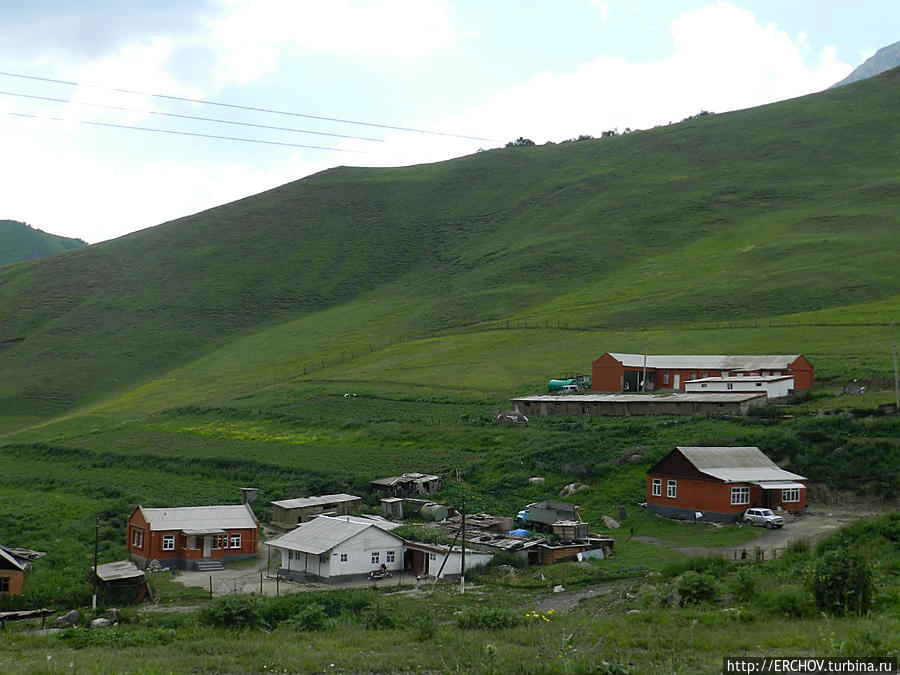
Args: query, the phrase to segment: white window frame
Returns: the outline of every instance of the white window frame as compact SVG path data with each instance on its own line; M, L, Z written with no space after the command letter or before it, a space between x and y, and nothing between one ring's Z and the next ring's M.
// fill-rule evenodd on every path
M677 480L673 480L669 479L671 480L667 480L667 485L666 494L667 498L677 498Z
M223 548L223 538L226 536L221 534L213 535L212 548L216 550Z
M339 555L339 559L341 563L345 563L348 562L348 554L346 553L340 553Z
M782 502L785 503L800 502L800 492L801 488L782 488ZM795 497L790 499L789 496Z
M733 383L729 382L726 385L727 389L729 390L733 390Z
M241 548L242 542L242 537L241 533L231 533L228 540L229 542L229 548L233 549L237 549Z
M386 550L385 558L385 562L388 563L394 563L395 561L395 551L391 550L387 551Z
M144 533L142 529L138 528L133 528L133 532L132 545L136 548L143 549Z
M651 496L662 496L662 479L658 478L653 478L651 482Z
M731 505L749 505L750 501L750 488L747 486L733 486L731 489Z
M167 534L162 536L162 551L175 551L175 535L171 534Z
M668 371L664 371L663 376L663 383L664 385L668 385L670 381L670 375Z
M371 554L371 563L374 564L379 564L380 562L380 552L378 551L372 551Z

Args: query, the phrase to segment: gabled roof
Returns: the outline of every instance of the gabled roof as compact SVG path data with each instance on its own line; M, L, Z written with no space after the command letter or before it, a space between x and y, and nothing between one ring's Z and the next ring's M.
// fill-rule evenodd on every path
M276 539L266 542L270 547L294 550L315 555L321 555L369 528L374 527L386 532L400 525L396 523L348 516L333 517L327 516L319 516L314 519L297 527L292 531ZM391 535L401 541L400 537Z
M440 476L420 473L405 473L400 476L394 476L371 481L371 484L385 486L393 486L399 484L418 482L427 482L436 480L440 480Z
M699 471L710 476L726 482L789 481L806 480L803 476L781 469L757 447L703 447L675 446L677 450Z
M5 569L13 569L25 572L25 567L14 557L1 547L0 550L0 568Z
M287 509L310 507L324 505L361 500L361 497L340 493L342 494L336 494L290 499L270 502L274 505Z
M217 506L182 507L170 508L149 508L139 507L150 526L151 531L170 530L184 530L196 533L212 533L213 531L235 529L254 529L258 527L258 522L249 505L222 505Z
M646 355L646 367L656 369L682 369L689 368L738 371L745 370L774 369L786 369L802 355L795 354L793 355ZM625 367L634 367L643 368L645 361L645 356L641 354L608 353Z

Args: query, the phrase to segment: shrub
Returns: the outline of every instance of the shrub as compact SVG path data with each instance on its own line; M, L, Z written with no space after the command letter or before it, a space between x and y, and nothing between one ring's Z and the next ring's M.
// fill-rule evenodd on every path
M762 603L770 613L791 618L809 618L816 614L815 607L811 596L807 590L799 586L783 586L765 596Z
M683 573L678 581L678 592L681 597L681 605L695 604L712 599L715 595L716 590L714 581L710 576L704 573L689 570Z
M874 583L872 569L867 559L860 552L845 548L826 551L817 563L810 578L810 587L817 606L822 610L835 615L854 614L861 615L867 612L870 607Z
M265 625L263 614L263 602L259 597L251 595L231 595L214 599L200 610L200 620L204 623L215 626L230 628L257 628Z
M515 627L522 623L522 619L517 615L506 609L491 607L477 607L464 610L457 620L457 624L460 628L467 629L497 630Z
M740 600L745 602L753 600L758 595L759 585L759 581L757 571L753 566L747 564L743 564L738 566L732 575L728 578L728 585L729 591L735 594Z
M290 624L293 629L299 631L319 631L327 629L333 625L333 620L329 618L324 606L319 603L310 603L298 611L291 620Z
M374 604L365 611L363 615L363 624L367 629L378 630L392 629L398 626L399 621L397 615L384 607L380 604Z

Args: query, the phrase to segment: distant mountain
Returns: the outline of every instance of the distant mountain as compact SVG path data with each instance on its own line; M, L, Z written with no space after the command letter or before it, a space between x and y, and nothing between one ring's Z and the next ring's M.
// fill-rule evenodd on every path
M895 43L879 50L875 54L855 69L845 78L831 87L837 87L868 78L872 77L897 67L900 66L900 42Z
M87 242L79 239L69 238L46 233L22 222L7 220L0 220L0 266L28 260L38 259L50 255L87 246Z

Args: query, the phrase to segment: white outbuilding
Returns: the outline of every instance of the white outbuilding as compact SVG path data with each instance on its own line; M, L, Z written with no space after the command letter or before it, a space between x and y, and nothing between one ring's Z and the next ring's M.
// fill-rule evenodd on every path
M722 376L710 377L689 380L684 383L685 392L692 393L765 393L769 399L785 397L794 391L794 377L788 375L770 376L757 375Z

